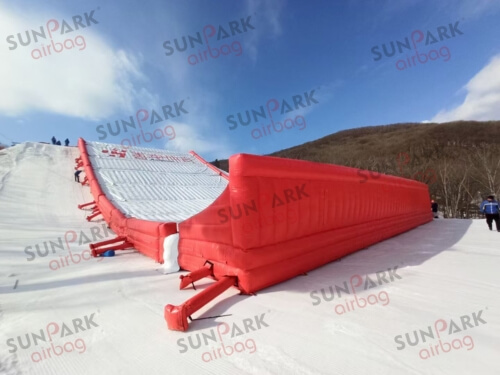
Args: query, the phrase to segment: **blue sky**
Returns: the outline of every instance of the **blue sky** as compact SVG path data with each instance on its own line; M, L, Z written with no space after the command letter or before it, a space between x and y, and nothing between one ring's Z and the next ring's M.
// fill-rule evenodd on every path
M113 1L70 2L48 1L41 3L20 0L15 2L0 1L0 142L49 141L53 135L62 140L68 137L73 145L78 138L128 145L133 136L137 145L179 151L194 150L208 160L226 158L237 152L265 154L314 140L341 130L366 126L404 122L500 119L500 2L484 0L424 0L259 1L122 1L118 7ZM256 122L230 130L240 113L244 122L251 111L262 113ZM411 45L392 56L384 56L383 44L390 55L392 42L406 43L406 37ZM171 52L176 40L182 48L184 36L188 43L188 50ZM115 120L122 127L118 135L108 134L107 122L115 129ZM52 43L61 51L43 55L42 48ZM21 46L17 33L26 41L26 30L32 39L27 46ZM135 129L129 126L125 134L121 120L130 121L131 115ZM396 65L400 59L413 59L413 66ZM31 30L47 33L35 43ZM87 27L75 30L74 17ZM203 61L195 61L200 52L206 56ZM418 43L418 30L426 37ZM143 136L137 120L146 118L142 123ZM189 46L189 38L199 40ZM50 40L47 29L53 28Z

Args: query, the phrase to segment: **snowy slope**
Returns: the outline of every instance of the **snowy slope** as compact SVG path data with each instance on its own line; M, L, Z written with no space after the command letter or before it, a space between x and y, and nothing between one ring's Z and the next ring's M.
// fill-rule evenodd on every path
M438 220L349 256L302 276L264 290L255 296L240 296L235 288L229 290L193 318L227 315L193 322L186 333L167 331L162 309L166 303L179 304L197 293L193 289L178 291L178 274L164 275L156 271L159 265L133 250L121 252L113 258L89 259L87 241L110 235L100 221L91 224L85 221L86 212L77 209L76 205L90 200L89 189L73 182L74 159L78 154L75 148L27 143L0 152L0 373L15 374L386 374L499 374L500 322L498 292L500 281L500 233L488 231L483 220ZM206 279L197 283L198 292L212 282ZM417 344L411 347L404 336L408 332L410 343L415 344L414 331L419 335Z

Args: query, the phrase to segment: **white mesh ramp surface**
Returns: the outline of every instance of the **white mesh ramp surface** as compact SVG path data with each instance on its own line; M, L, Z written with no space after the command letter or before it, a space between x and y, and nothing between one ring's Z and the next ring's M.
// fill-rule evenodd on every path
M189 153L180 153L150 148L124 147L118 145L96 142L86 142L88 155L97 179L105 195L125 216L149 221L180 222L200 212L210 205L226 188L228 181Z

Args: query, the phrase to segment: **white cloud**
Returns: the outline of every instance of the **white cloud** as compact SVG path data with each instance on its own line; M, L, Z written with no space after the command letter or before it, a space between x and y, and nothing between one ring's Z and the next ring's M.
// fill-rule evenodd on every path
M230 146L226 146L230 143L223 139L217 139L213 136L203 138L200 132L195 127L185 123L172 123L172 125L175 130L175 138L172 140L167 142L165 148L169 150L181 152L187 152L193 150L205 158L226 158L234 153Z
M252 16L252 19L259 20L259 26L248 35L245 49L253 61L256 61L258 53L258 46L261 39L265 37L275 37L282 34L282 30L280 20L281 14L285 6L285 2L281 0L268 1L264 0L249 0L247 3L247 13Z
M481 121L496 120L500 120L500 55L497 55L465 85L464 89L468 92L462 104L452 109L440 111L431 121L436 122L445 122L459 120L476 120Z
M485 14L491 14L500 10L500 2L493 0L441 0L433 5L437 14L448 14L452 19L459 18L465 18L469 20L473 18L477 18ZM392 19L402 12L406 12L417 7L426 5L427 0L407 0L403 1L385 0L377 1L377 6L380 10L380 14L376 17L379 21L382 20ZM359 7L365 5L365 0L351 0L351 2Z
M10 44L0 49L0 90L2 97L0 104L0 113L9 116L17 116L33 111L39 111L93 120L107 117L117 111L133 111L132 102L136 99L152 99L152 95L144 90L136 92L134 83L146 80L139 68L141 58L121 50L114 50L98 32L99 25L93 25L79 31L61 35L57 32L54 36L54 43L63 42L69 38L80 45L57 53L53 52L49 55L35 60L31 54L34 49L39 49L48 44L45 39L24 47L19 44L15 50L9 50ZM0 24L0 35L8 36L20 34L26 40L25 30L37 29L51 19L72 19L54 14L28 14L24 8L22 14L0 5L2 20ZM84 39L74 40L80 34Z
M451 5L455 7L460 15L464 17L471 18L477 18L485 14L492 14L500 10L500 2L493 0L463 0L457 4L454 0Z

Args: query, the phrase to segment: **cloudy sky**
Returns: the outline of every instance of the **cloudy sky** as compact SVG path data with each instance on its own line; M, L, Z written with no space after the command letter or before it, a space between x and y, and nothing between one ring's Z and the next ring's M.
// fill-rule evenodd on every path
M405 122L500 119L500 2L485 0L354 0L332 1L272 0L222 1L129 0L118 5L112 1L67 2L43 1L0 1L0 142L49 141L52 136L75 144L79 137L89 140L183 151L194 150L207 159L224 158L239 152L264 154L307 142L341 130L365 126Z

